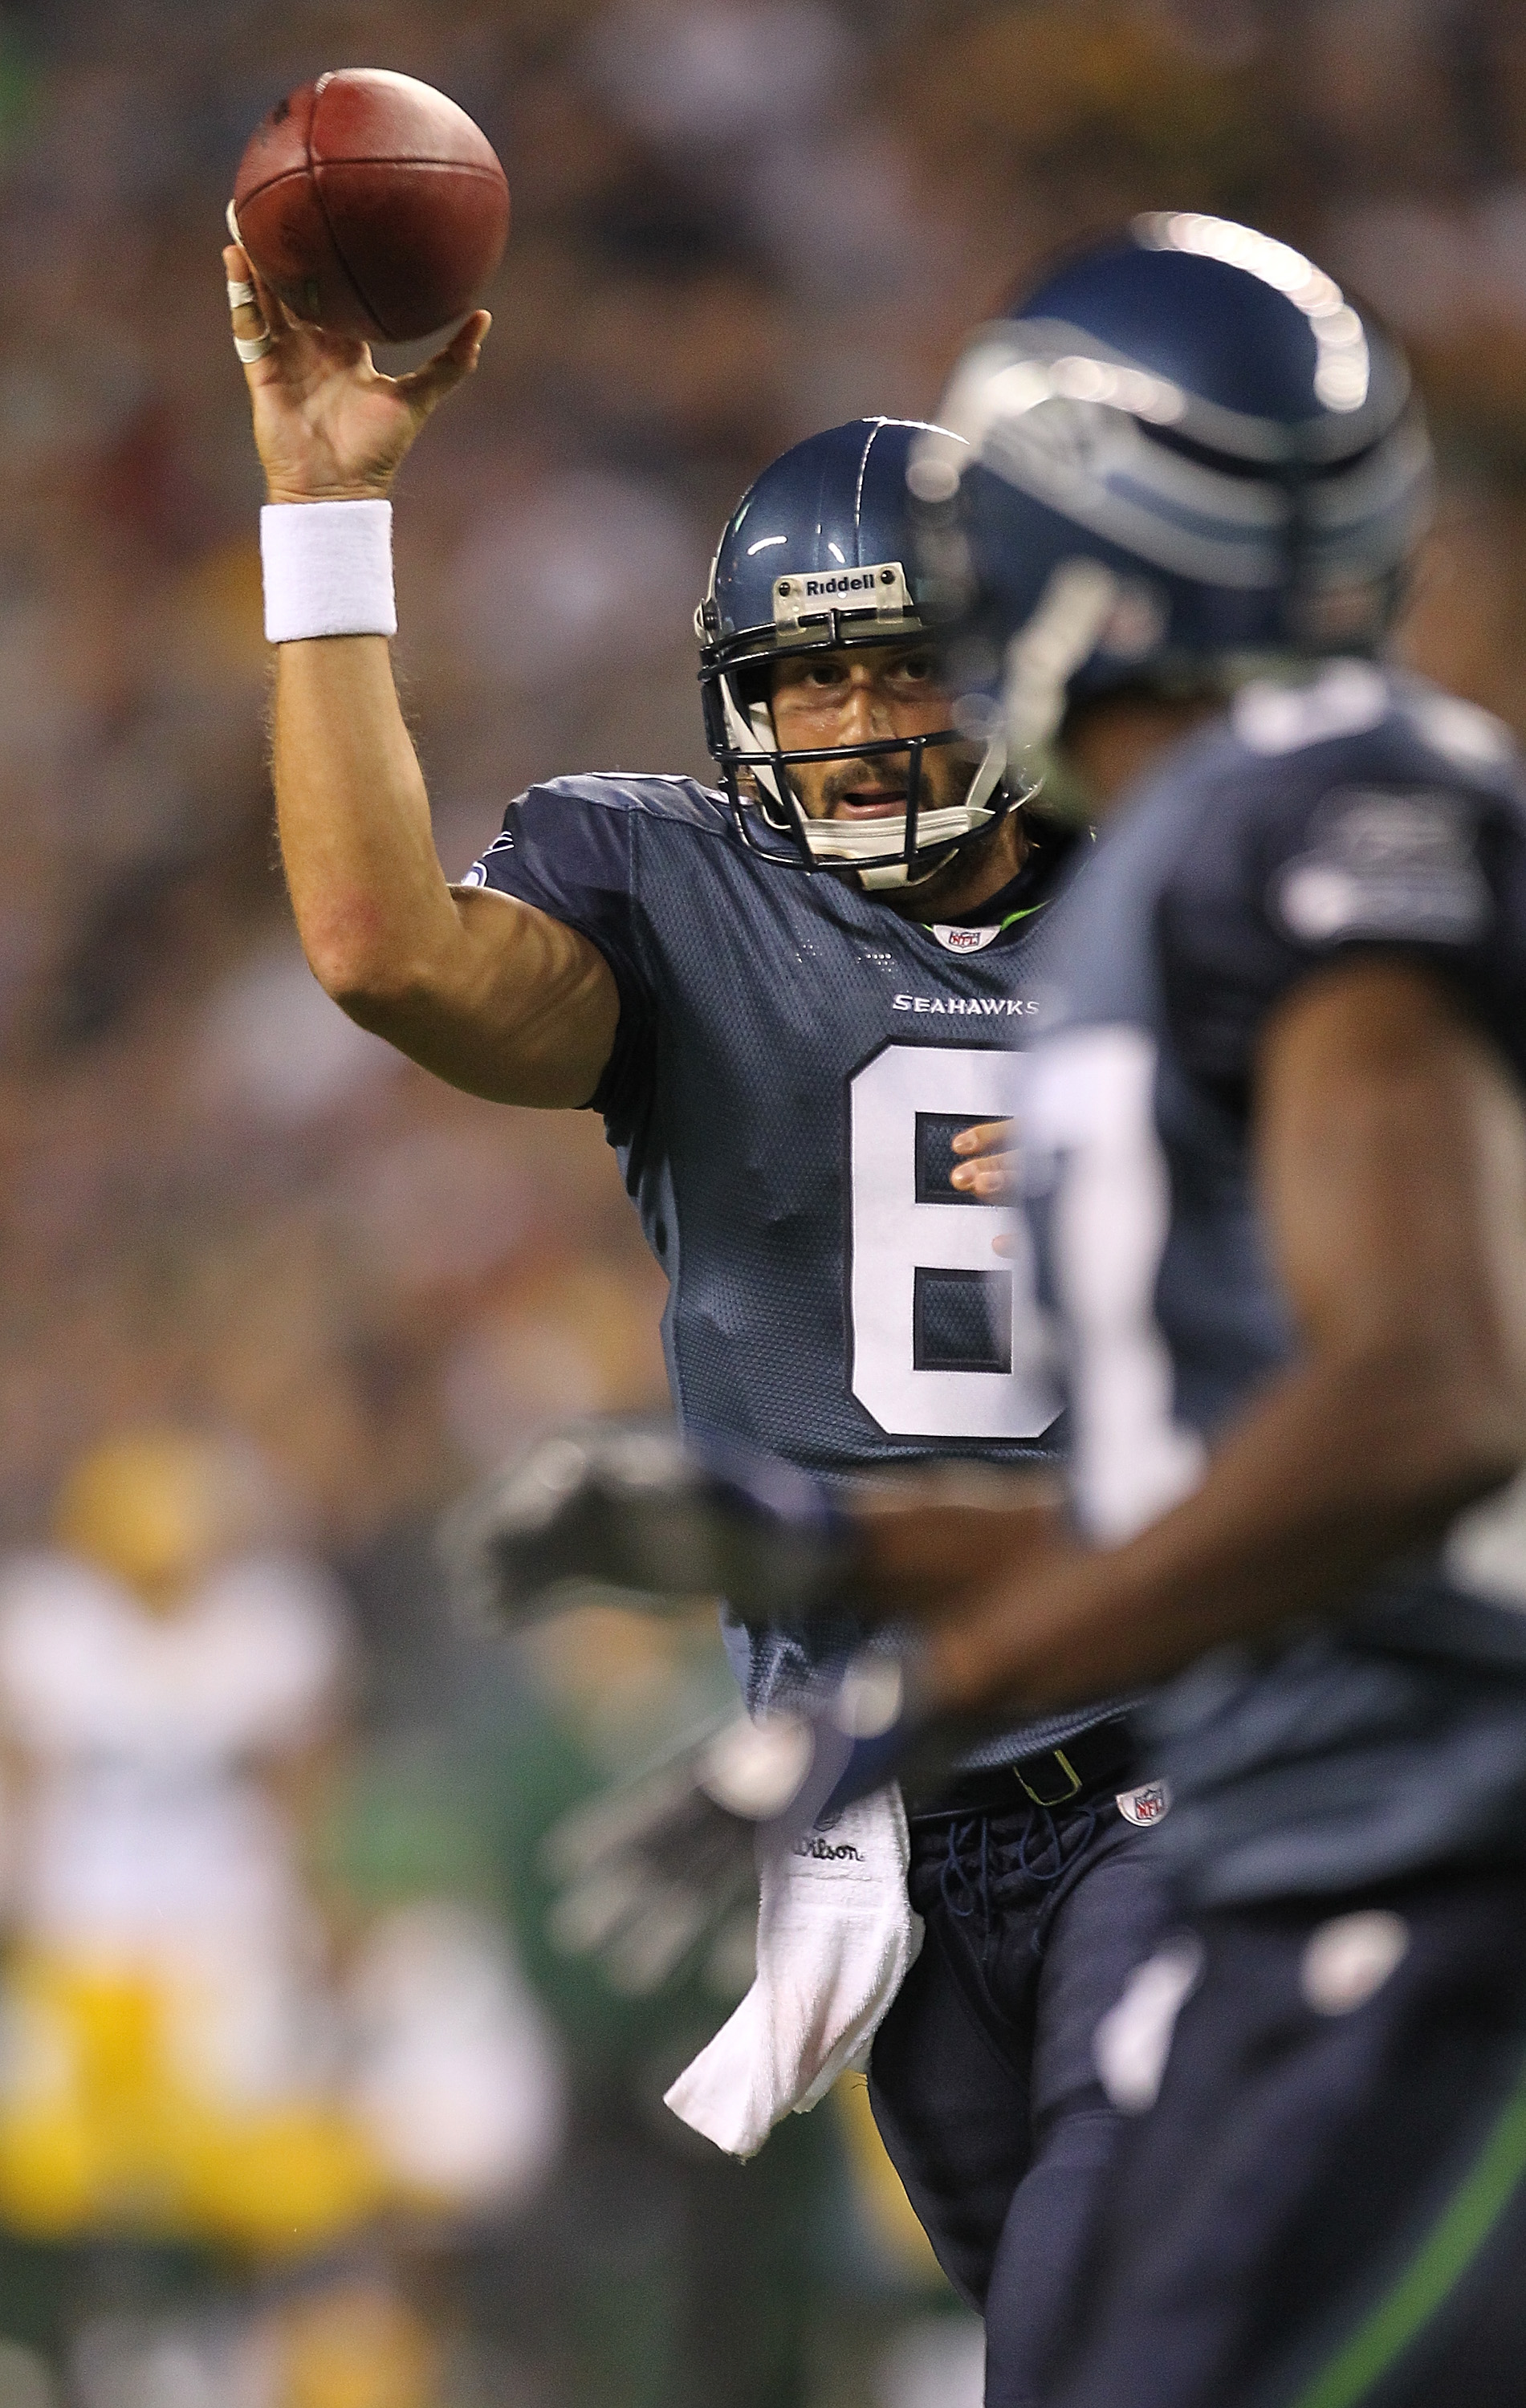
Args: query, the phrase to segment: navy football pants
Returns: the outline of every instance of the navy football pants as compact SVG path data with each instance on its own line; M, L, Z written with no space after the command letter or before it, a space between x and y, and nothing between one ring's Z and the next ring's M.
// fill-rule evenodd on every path
M1087 1805L914 1821L910 1895L928 1926L922 1953L879 2032L871 2054L871 2097L879 2130L947 2275L987 2322L987 2408L1038 2408L1040 2376L1121 2125L1101 2090L1091 2056L1094 2027L1159 1939L1163 1909L1151 1867L1150 1834L1130 1828L1107 1795Z
M1050 2401L1055 2408L1519 2408L1526 2396L1526 1872L1498 1868L1429 1876L1364 1896L1204 1914L1194 1925L1204 1952L1201 1983L1180 2014L1157 2104L1128 2124L1101 2206L1090 2261L1080 2268ZM1328 1980L1350 1916L1368 1918L1397 1916L1402 1957L1368 1995L1353 1997Z

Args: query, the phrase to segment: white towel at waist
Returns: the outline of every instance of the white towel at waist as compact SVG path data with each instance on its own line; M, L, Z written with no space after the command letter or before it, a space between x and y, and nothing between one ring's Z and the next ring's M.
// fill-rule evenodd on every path
M788 1851L761 1855L756 1977L733 2015L666 2093L666 2104L685 2123L740 2159L753 2156L783 2115L813 2108L842 2071L865 2064L873 2036L921 1949L924 1926L911 1907L907 1890L910 1837L900 1788L892 1784L856 1802L826 1831L813 1832Z

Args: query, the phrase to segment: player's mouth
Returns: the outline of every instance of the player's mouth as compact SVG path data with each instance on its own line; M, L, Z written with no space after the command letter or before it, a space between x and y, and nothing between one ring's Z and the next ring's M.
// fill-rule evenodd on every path
M853 819L868 819L904 815L906 805L906 788L898 785L858 790L834 797L830 807L830 816Z

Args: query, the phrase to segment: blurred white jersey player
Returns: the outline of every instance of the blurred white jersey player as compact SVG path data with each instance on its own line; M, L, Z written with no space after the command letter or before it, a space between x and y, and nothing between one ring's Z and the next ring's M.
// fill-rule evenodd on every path
M59 1550L18 1555L0 1570L0 1728L7 1755L7 1957L0 2073L0 2215L10 2229L60 2239L115 2228L281 2251L320 2245L400 2196L441 2207L512 2188L543 2163L555 2138L555 2072L535 2019L499 1968L492 2012L463 2031L447 1998L480 1974L485 1943L447 1909L420 1910L368 1935L343 1981L304 1866L318 1769L343 1736L353 1647L342 1602L321 1569L297 1554L249 1553L252 1480L231 1450L193 1437L158 1433L103 1446L79 1463L61 1500ZM465 2062L472 2097L439 2078L441 2045Z

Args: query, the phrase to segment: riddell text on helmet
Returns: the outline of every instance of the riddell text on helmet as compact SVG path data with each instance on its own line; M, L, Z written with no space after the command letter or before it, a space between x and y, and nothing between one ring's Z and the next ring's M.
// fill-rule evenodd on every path
M806 598L822 598L873 590L881 578L878 570L804 576L799 581ZM884 581L890 582L887 575Z

